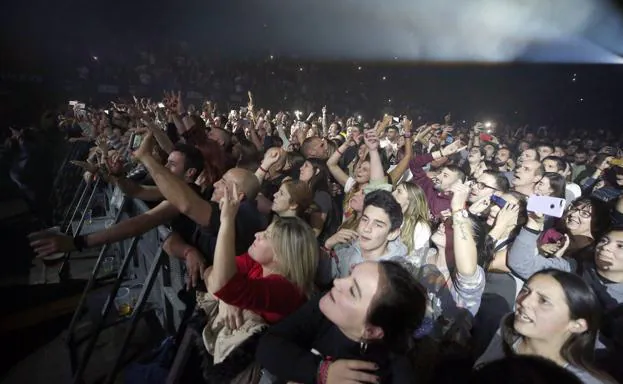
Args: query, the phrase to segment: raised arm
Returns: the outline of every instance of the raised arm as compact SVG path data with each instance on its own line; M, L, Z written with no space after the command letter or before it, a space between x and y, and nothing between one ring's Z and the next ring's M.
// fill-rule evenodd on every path
M209 225L212 214L212 207L210 203L199 196L185 181L171 173L168 169L156 161L151 153L154 144L154 140L152 134L147 134L144 138L139 149L135 152L135 156L146 167L163 196L182 213L190 218L197 223L205 226Z
M452 187L453 196L451 202L453 225L454 253L455 257L456 269L459 274L466 277L474 276L477 271L477 252L471 220L468 216L464 215L464 209L470 190L468 186L459 181Z
M339 167L338 163L344 152L352 145L350 135L345 142L331 155L327 161L327 166L330 172L337 182L343 187L345 186L349 176Z
M160 128L152 119L144 119L144 123L152 134L153 134L159 146L168 154L172 152L174 148L174 143L170 140L165 131Z
M376 131L372 130L367 130L364 134L364 142L368 148L370 159L370 181L385 182L385 175L380 155L378 150L379 146L379 140Z
M145 186L123 176L113 176L111 175L109 179L114 182L125 195L133 198L137 198L141 200L148 201L158 201L164 199L164 196L156 186Z
M413 144L414 140L417 140L421 132L416 135L415 139L412 139L412 120L405 119L403 123L403 127L405 142L405 155L397 165L389 173L389 175L393 185L396 186L400 180L402 176L408 168L413 155Z
M282 150L278 148L270 148L265 154L261 163L260 167L256 170L255 175L258 180L260 184L262 184L266 176L271 170L271 169L279 160L282 155L284 155Z
M328 138L329 134L329 127L327 122L327 118L326 114L327 110L326 104L322 109L322 120L321 118L322 130L323 130L322 135L323 137Z
M156 227L167 223L178 215L179 211L173 206L165 201L148 211L144 213L119 222L104 230L96 232L83 236L83 247L87 248L116 242L140 235ZM72 251L76 249L73 238L66 235L42 235L45 237L32 241L31 245L39 257L44 257L55 253ZM43 237L39 232L31 235L36 238Z
M221 202L221 223L218 234L211 273L207 274L205 281L209 292L215 294L223 288L234 276L238 271L235 259L235 226L236 216L240 202L238 196L236 184L226 186L224 195Z

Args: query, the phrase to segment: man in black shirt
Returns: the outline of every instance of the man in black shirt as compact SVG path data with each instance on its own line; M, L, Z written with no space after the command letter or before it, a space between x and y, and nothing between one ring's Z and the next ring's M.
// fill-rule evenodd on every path
M113 243L140 235L160 225L171 223L174 230L185 232L188 239L192 234L193 226L185 222L179 211L175 206L164 200L147 212L122 221L106 229L86 235L77 237L75 241L70 235L32 234L36 238L40 238L30 243L40 258L58 253ZM178 144L169 155L166 167L161 165L170 175L186 185L190 185L203 170L203 158L199 150L191 146ZM112 176L113 180L126 195L148 201L161 201L164 197L157 187L140 185L123 177ZM198 193L190 187L187 187L198 197Z
M188 268L194 286L202 269L212 264L212 259L217 236L220 225L220 211L219 204L225 192L225 188L235 184L239 192L238 198L242 202L236 218L236 254L243 254L253 242L255 233L265 228L266 222L257 210L255 202L259 189L259 183L255 175L246 169L233 168L226 172L214 185L214 190L210 201L206 201L198 195L185 183L156 161L151 154L151 147L154 143L152 135L146 135L140 148L135 153L136 157L144 164L164 197L182 213L199 225L194 237L193 242L206 259L202 264L197 257L196 249L191 248L178 237L173 237L168 240L167 252L181 258L194 257L199 268Z

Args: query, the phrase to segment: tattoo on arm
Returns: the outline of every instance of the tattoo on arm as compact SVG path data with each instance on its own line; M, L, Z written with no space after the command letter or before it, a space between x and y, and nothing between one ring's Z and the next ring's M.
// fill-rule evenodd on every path
M465 227L466 224L467 223L462 221L456 224L458 224L458 229L460 233L461 239L465 241L466 240L468 239L467 235L467 231Z

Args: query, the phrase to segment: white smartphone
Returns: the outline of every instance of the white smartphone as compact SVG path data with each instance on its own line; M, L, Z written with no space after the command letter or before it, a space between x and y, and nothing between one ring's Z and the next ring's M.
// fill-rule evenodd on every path
M78 101L72 100L73 101L69 101L69 106L73 106L72 107L76 105L77 103L78 105Z
M547 196L543 196L531 195L528 199L527 210L530 212L540 213L549 216L559 218L563 215L566 205L565 199L561 198L551 197Z
M158 108L165 108L165 107L164 103L161 102L157 104Z

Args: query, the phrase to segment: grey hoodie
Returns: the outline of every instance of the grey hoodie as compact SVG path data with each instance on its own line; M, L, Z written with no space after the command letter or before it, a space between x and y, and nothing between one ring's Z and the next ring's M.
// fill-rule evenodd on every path
M336 247L335 251L336 257L332 258L321 258L319 266L319 280L321 284L327 285L331 283L333 279L348 276L354 266L365 261L361 253L359 242L358 241L350 245L344 245ZM407 247L403 244L399 237L395 240L387 242L386 252L376 260L402 259L406 258L408 251Z
M515 239L508 253L507 264L510 269L521 278L525 280L535 273L542 270L551 268L569 272L575 271L575 264L568 259L561 257L545 257L540 254L537 247L537 241L539 234L537 234L522 228L519 234Z

